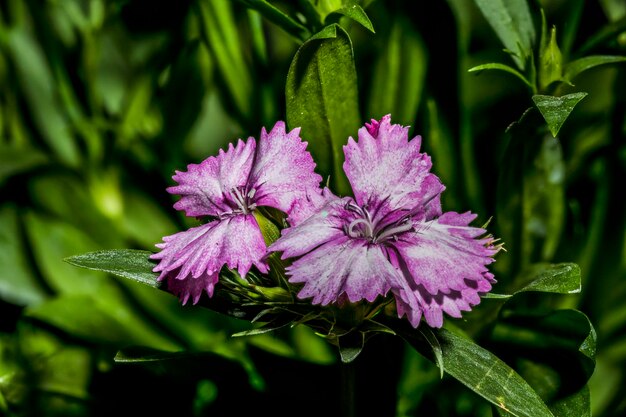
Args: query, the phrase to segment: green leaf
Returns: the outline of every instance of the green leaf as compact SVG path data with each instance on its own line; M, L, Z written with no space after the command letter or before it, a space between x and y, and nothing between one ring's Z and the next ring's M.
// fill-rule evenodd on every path
M601 65L616 63L626 62L626 56L596 55L581 58L570 62L565 65L564 72L564 77L566 80L571 82L576 76L588 70Z
M348 17L353 20L360 24L372 33L376 33L369 18L361 6L355 2L351 1L343 7L332 12L326 17L325 22L326 24L337 23L332 20L335 15L342 15Z
M50 288L60 293L70 293L74 294L97 293L108 287L105 275L89 271L82 271L64 263L61 259L72 254L96 250L102 248L89 235L68 223L45 216L35 212L26 212L24 219L27 234L37 266Z
M136 189L126 186L123 190L124 193L122 197L123 205L123 214L119 220L121 228L125 235L147 248L154 247L155 243L160 241L163 236L167 236L175 233L179 230L171 217L167 215L162 206L152 199L141 190Z
M203 38L208 48L214 57L219 74L223 78L226 91L222 96L227 100L232 101L236 111L240 117L246 119L251 117L252 103L251 99L253 87L252 76L244 56L244 49L240 42L240 37L232 10L231 2L225 0L197 1Z
M532 98L534 103L541 113L547 123L551 133L555 137L557 136L560 129L575 107L580 101L589 94L585 92L578 92L559 97L540 95L534 95Z
M490 25L496 33L506 49L513 52L513 58L519 68L525 69L526 60L531 54L536 35L535 30L529 8L526 0L475 0L475 2Z
M140 317L132 316L134 312L122 304L111 304L112 299L108 297L102 298L96 293L92 295L67 295L52 299L33 307L27 308L24 314L28 317L48 323L62 330L75 337L102 344L115 346L119 348L132 344L142 345L165 350L180 350L182 346L165 335L149 321L143 321Z
M80 155L78 147L71 133L71 128L59 102L58 91L55 87L56 83L41 47L25 29L18 27L7 32L7 46L17 70L18 78L36 125L41 133L47 144L61 161L70 166L77 166L80 161Z
M72 265L93 270L107 272L117 276L129 279L155 288L158 287L156 279L158 274L151 271L157 265L148 258L153 253L147 251L128 249L114 249L112 250L104 250L86 253L65 258L65 261Z
M569 416L568 410L576 409L577 413L572 415L589 415L589 392L586 385L595 369L596 333L588 318L581 312L574 310L559 310L540 315L536 311L522 312L507 311L492 331L491 344L496 351L515 359L514 363L518 371L550 407L555 416Z
M517 294L525 292L542 292L562 294L573 294L580 293L581 289L581 272L580 268L577 264L571 263L547 264L541 263L532 265L521 273L514 281L518 284L518 288L513 290L511 294L505 295L492 293L488 293L482 298L509 298Z
M586 384L583 388L576 392L558 400L549 405L555 417L592 417L591 408L590 389Z
M297 39L302 41L309 37L310 33L308 29L268 2L264 0L239 0L248 7L257 11L267 19Z
M395 123L406 125L411 125L415 122L423 92L428 64L428 52L423 40L419 33L405 16L394 16L392 24L381 33L385 47L381 49L374 63L370 93L368 100L367 113L369 117L379 118L387 114L391 114Z
M444 329L433 329L433 333L441 346L444 370L464 385L496 406L514 416L525 417L553 417L553 415L539 396L520 375L492 353L476 344L471 340ZM428 358L432 358L432 353L430 345L419 332L404 323L396 322L393 328L415 349Z
M439 369L440 373L440 378L443 378L444 374L444 370L443 353L442 348L436 336L433 332L430 327L423 326L418 329L424 338L430 346L434 355L435 363Z
M37 148L9 146L0 143L0 186L9 177L42 165L48 162L48 157Z
M543 91L553 82L562 80L563 72L563 62L562 55L557 43L556 32L556 27L552 27L549 40L548 41L547 26L545 15L542 10L542 31L539 56L539 88Z
M507 257L503 257L500 265L511 264L508 270L514 273L533 263L551 261L561 239L565 216L565 167L560 141L547 133L545 123L539 112L532 107L518 123L514 123L507 131L508 142L501 163L498 183L497 216L498 235L511 251Z
M117 364L129 366L141 366L145 368L155 370L160 373L165 372L172 377L180 377L186 380L198 378L217 378L221 380L227 375L238 384L244 384L248 382L257 389L264 389L264 381L254 368L254 366L248 357L243 344L239 343L240 347L238 354L234 357L225 356L220 353L206 352L170 352L152 348L140 347L128 347L119 351L114 359Z
M323 176L330 176L336 192L343 194L349 193L350 188L342 169L343 159L343 147L349 136L356 134L361 123L358 108L358 94L352 45L348 35L339 25L329 25L302 45L295 55L288 72L286 87L287 122L291 128L301 127L301 135L309 144L309 148Z
M20 231L20 221L17 208L11 205L0 206L0 265L2 265L2 272L0 276L0 299L19 305L27 305L40 302L46 297L46 291L31 267Z
M460 197L458 189L457 191L459 157L455 137L452 133L450 123L445 117L445 113L438 102L434 98L430 97L426 100L425 115L425 130L428 140L423 143L426 152L431 156L433 162L437 168L437 175L447 187L446 198L446 207L451 210L460 210Z
M530 359L535 360L541 357L562 376L568 375L566 381L570 386L578 384L576 390L581 388L592 374L595 367L596 344L597 338L595 330L585 313L571 309L563 309L547 313L506 311L494 329L491 339L503 346L503 350L521 356L527 355Z
M484 64L473 67L468 70L468 72L476 72L486 70L499 70L507 72L515 76L521 80L525 84L535 93L535 86L528 81L520 72L509 66L504 64L494 63L487 63L489 64Z

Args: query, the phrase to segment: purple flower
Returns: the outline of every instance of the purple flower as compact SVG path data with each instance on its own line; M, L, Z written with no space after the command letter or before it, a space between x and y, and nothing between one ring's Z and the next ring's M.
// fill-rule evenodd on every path
M201 163L188 165L186 172L177 171L173 178L179 184L167 189L170 193L183 196L174 206L189 216L213 219L206 224L163 238L164 243L155 245L162 250L150 258L161 260L153 271L160 272L159 281L166 280L169 291L178 295L185 304L190 297L196 304L204 290L211 297L220 272L224 265L245 277L253 265L262 273L268 272L268 264L264 258L267 250L264 239L254 214L256 208L262 206L272 207L287 213L291 224L297 224L307 209L306 202L317 198L321 177L313 172L315 165L299 135L299 128L287 133L283 122L278 122L268 134L263 127L258 144L251 136L245 143L240 139L235 147L231 143L227 151L220 150L218 156L208 158Z
M350 138L344 149L346 159L343 167L354 192L354 197L327 196L326 202L312 215L297 225L283 230L281 237L269 247L269 251L283 251L282 258L297 258L287 269L290 282L304 284L298 295L301 299L312 297L312 303L325 305L347 299L351 302L366 300L371 302L391 291L395 298L399 318L406 315L412 325L417 328L422 316L431 327L442 327L444 312L453 317L461 317L461 311L467 311L480 302L480 294L489 291L495 280L486 266L494 261L492 257L499 249L484 229L468 226L476 216L470 213L441 212L440 196L445 187L432 172L430 156L420 152L421 137L408 141L408 128L390 124L390 116L384 116L380 122L374 120L359 130L358 143Z

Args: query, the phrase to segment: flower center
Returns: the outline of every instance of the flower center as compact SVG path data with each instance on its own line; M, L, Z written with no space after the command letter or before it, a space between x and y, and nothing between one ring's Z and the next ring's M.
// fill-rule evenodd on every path
M360 207L353 202L349 202L344 208L356 214L357 218L351 221L345 229L346 234L350 237L355 238L362 238L366 239L372 243L381 243L390 239L395 239L398 234L412 230L413 226L410 221L410 217L404 217L397 221L386 224L381 224L379 219L373 219L371 215L367 209Z
M250 213L255 209L256 209L256 205L253 200L256 190L253 188L248 191L246 191L245 187L236 187L230 190L230 196L235 204L236 206L230 214L242 214L246 215Z

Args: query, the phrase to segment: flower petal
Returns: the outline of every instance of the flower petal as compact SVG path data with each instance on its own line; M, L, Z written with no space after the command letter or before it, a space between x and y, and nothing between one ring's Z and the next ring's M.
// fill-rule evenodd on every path
M495 260L491 257L500 249L493 245L493 240L489 237L479 238L485 233L484 229L468 226L475 216L469 213L447 212L436 220L415 222L416 231L404 233L392 244L398 255L393 260L404 273L405 283L402 289L394 290L399 316L406 314L413 326L417 327L422 314L431 327L440 327L443 322L443 311L453 317L460 317L460 311L467 311L480 302L480 294L489 291L494 280L486 266Z
M345 236L343 228L345 222L343 218L347 213L343 207L351 198L339 198L333 195L326 204L317 212L309 217L303 222L293 227L283 229L281 237L268 248L268 252L283 252L282 259L300 256L331 240Z
M292 206L290 214L287 220L291 227L298 225L320 211L323 206L332 200L339 199L327 188L322 189L313 189L306 193L306 195L296 200Z
M171 276L174 271L178 272L175 278L181 280L191 277L197 279L204 275L218 274L224 265L232 269L237 268L239 273L243 278L254 264L263 274L268 271L267 263L262 259L266 252L266 246L258 225L253 215L240 215L221 220L217 220L210 223L181 232L163 239L165 243L157 245L162 251L151 256L152 259L161 259L160 263L154 268L154 272L161 272L159 280Z
M263 127L259 141L255 160L252 169L249 182L250 187L255 189L255 203L259 206L270 206L290 214L292 207L297 200L306 197L308 192L318 191L322 177L314 172L315 164L310 153L306 151L307 143L302 141L299 135L300 128L293 129L290 133L286 132L284 122L279 120L268 134Z
M312 303L325 305L339 301L344 293L351 303L364 299L371 302L380 295L385 295L391 288L400 285L401 276L388 260L385 249L378 245L371 245L364 239L352 239L346 236L342 236L328 242L294 262L287 270L291 283L305 283L298 295L301 298L313 297Z
M208 158L199 164L189 164L186 171L177 171L173 178L179 185L170 187L166 190L172 194L178 194L183 197L173 206L178 210L185 211L186 215L191 217L208 216L218 216L223 213L230 212L234 206L230 193L234 188L246 186L254 158L256 146L254 138L249 138L245 144L240 138L235 147L230 143L227 151L220 149L218 156Z
M493 262L492 256L499 250L490 244L491 238L476 238L485 233L484 229L467 226L474 216L449 212L437 219L430 221L414 222L415 231L402 234L393 245L399 253L399 258L406 276L411 279L417 284L423 285L427 292L434 295L439 292L448 293L452 290L460 291L468 287L467 280L481 283L486 280L484 274L488 272L486 265Z
M344 149L345 157L344 170L352 186L357 204L370 210L378 210L381 216L392 210L409 210L433 204L439 207L439 195L445 188L436 176L429 172L432 165L429 155L419 152L422 138L418 136L408 141L408 128L390 122L390 116L386 115L378 122L374 120L358 131L358 143L351 137ZM435 208L435 213L430 214L430 218L440 214L440 208Z
M219 278L219 274L218 272L211 274L203 274L196 278L189 276L182 279L176 279L177 272L176 270L172 273L167 275L165 279L167 291L178 296L181 300L182 304L186 304L191 297L193 305L197 304L203 292L206 291L206 292L210 298L213 294L214 288Z

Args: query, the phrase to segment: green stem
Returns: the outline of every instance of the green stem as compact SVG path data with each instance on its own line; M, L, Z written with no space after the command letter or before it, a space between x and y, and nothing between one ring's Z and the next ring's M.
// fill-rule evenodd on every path
M355 408L355 399L356 397L355 392L356 366L354 361L349 363L342 363L341 368L341 416L346 417L356 417Z

